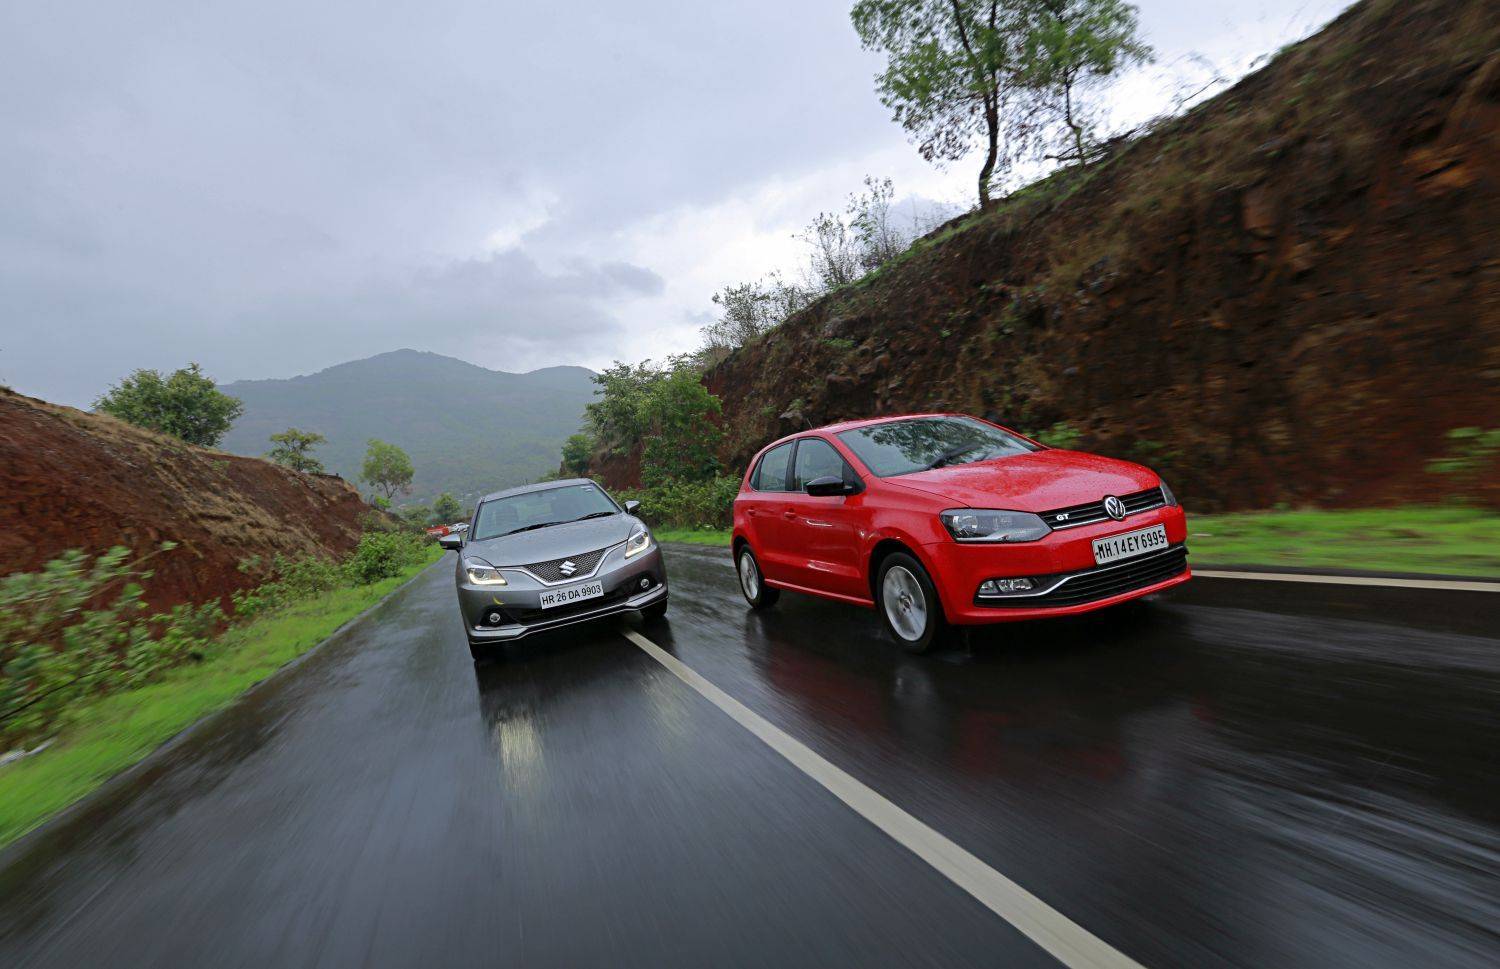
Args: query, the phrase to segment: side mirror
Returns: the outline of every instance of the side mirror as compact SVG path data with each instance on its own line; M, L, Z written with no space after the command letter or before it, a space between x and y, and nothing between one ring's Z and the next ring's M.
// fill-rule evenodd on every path
M627 514L636 515L641 505L640 501L634 500L626 500L623 504L624 509Z
M450 533L439 537L439 544L443 549L457 551L461 549L463 542L463 535L460 533Z
M842 478L837 476L824 476L808 481L805 486L805 490L808 495L817 497L836 496L841 496L853 493L854 489L852 485L846 484Z

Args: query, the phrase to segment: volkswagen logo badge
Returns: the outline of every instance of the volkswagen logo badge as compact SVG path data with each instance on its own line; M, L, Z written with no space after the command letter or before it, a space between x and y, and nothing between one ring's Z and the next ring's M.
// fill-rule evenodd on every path
M572 560L564 560L559 566L559 571L565 576L572 576L577 570L577 566Z
M1115 496L1111 495L1104 498L1103 505L1104 511L1113 519L1117 521L1123 520L1126 516L1126 509L1122 500Z

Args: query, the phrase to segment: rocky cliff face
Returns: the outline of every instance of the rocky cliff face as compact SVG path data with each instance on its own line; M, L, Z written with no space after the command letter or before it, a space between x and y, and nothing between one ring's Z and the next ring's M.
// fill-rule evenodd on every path
M1230 91L1128 143L1086 173L1062 172L986 212L949 225L861 283L838 291L725 361L704 379L723 400L735 467L777 435L853 416L947 409L974 412L1030 432L1064 422L1082 435L1080 446L1156 465L1200 508L1264 508L1278 503L1367 504L1437 496L1453 484L1423 470L1454 426L1500 427L1500 11L1491 0L1386 1L1358 4L1318 35L1290 49Z
M183 602L205 602L257 583L261 570L240 571L241 562L315 553L342 556L358 542L361 518L371 511L352 487L336 477L302 475L266 461L199 448L102 416L48 404L7 391L0 391L0 574L33 570L66 549L77 548L93 553L121 544L144 556L167 539L178 543L178 548L152 558L145 599L156 608Z

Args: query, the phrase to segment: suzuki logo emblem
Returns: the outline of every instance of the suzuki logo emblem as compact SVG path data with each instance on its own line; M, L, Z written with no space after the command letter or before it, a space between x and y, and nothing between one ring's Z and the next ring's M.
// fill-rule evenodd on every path
M1115 496L1111 495L1104 498L1103 505L1104 511L1114 520L1119 521L1126 517L1126 509L1122 500Z
M577 565L570 560L566 560L559 565L559 571L565 576L572 576L577 570Z

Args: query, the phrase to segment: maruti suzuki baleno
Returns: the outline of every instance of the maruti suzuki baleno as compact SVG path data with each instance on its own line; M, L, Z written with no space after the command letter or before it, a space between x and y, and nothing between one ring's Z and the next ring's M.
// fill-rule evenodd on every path
M1148 595L1188 581L1185 515L1161 476L1143 466L1087 453L1051 448L985 420L957 414L928 414L849 422L812 430L771 443L752 460L734 503L733 552L743 594L753 608L770 607L785 589L876 608L894 639L913 652L930 650L949 624L968 625L1077 614Z

